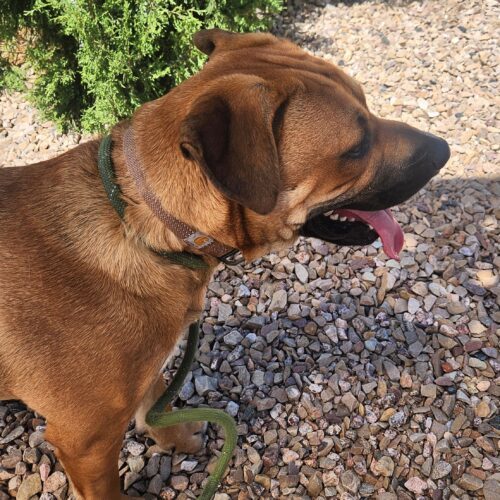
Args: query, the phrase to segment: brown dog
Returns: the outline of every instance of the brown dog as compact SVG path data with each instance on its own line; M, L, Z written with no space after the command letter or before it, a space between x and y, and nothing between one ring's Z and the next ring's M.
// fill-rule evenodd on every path
M205 290L218 259L192 248L161 222L128 170L122 144L124 131L130 127L143 177L165 211L228 247L239 249L248 260L293 243L300 233L347 245L371 243L380 233L387 253L395 258L402 245L402 233L387 209L414 194L446 163L450 151L445 141L402 124L376 118L369 112L360 86L334 66L307 54L292 44L267 34L233 34L217 30L199 32L194 43L211 58L202 71L163 97L140 108L130 122L117 125L112 132L114 169L126 204L123 222L117 215L106 196L97 167L99 141L90 141L52 160L30 166L0 169L0 399L20 399L47 418L46 439L53 443L78 495L87 500L120 499L117 461L125 428L136 412L139 425L144 425L144 414L162 390L161 369L188 324L198 318L203 310ZM162 445L193 451L202 444L194 425L149 432ZM209 269L190 269L161 258L149 249L188 251L202 255Z

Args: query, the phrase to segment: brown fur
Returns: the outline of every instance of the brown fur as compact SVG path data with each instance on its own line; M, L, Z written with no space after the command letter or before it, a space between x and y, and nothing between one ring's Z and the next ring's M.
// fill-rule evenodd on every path
M85 143L52 160L19 168L5 168L0 171L0 397L20 399L47 418L46 439L54 444L76 492L85 500L119 499L117 460L125 428L136 411L142 426L145 412L163 389L158 374L188 324L198 318L203 310L205 291L216 260L206 257L212 268L198 272L167 263L149 251L142 242L161 250L182 250L185 246L154 217L139 196L124 167L121 139L126 122L113 128L113 161L127 204L125 223L119 219L107 199L97 172L97 140ZM216 31L200 33L195 42L212 57L203 70L163 97L141 107L132 118L138 153L151 188L174 216L230 246L242 249L248 260L293 243L310 210L341 195L359 193L374 181L380 161L407 159L412 153L413 143L401 136L395 149L393 125L369 114L360 86L334 66L308 55L292 44L267 34L237 35ZM370 154L360 162L344 160L341 154L360 141L359 115L364 117L377 138ZM202 445L200 439L190 436L199 428L191 426L152 433L162 446L173 444L191 451ZM283 104L286 120L274 116ZM217 126L217 134L211 133L211 125ZM230 146L216 142L228 139Z

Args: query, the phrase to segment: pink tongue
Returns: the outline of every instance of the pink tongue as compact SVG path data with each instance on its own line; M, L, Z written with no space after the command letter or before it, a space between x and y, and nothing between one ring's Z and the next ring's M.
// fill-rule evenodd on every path
M380 237L383 245L384 252L391 258L399 260L399 256L404 244L404 234L402 229L389 209L377 211L373 211L345 210L343 209L336 212L340 217L354 218L371 225Z

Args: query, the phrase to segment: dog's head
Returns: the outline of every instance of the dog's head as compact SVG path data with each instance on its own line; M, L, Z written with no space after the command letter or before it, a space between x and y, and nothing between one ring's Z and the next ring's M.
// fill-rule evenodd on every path
M388 208L406 200L423 186L448 161L450 150L444 140L401 123L377 118L368 110L362 89L356 82L334 65L309 55L291 43L268 34L236 34L214 29L199 32L194 39L196 46L209 56L209 61L201 72L177 88L191 99L179 129L179 148L186 161L195 162L231 207L227 225L216 237L239 248L250 258L291 242L300 234L344 245L366 245L381 237L387 254L395 258L403 245L403 234Z

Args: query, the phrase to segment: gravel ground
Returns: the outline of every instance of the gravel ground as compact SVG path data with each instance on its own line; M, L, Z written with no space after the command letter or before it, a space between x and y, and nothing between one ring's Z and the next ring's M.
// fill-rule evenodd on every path
M406 232L406 246L400 263L386 258L376 244L361 249L336 247L317 240L302 240L290 251L268 256L241 269L220 268L208 290L200 353L180 397L179 406L211 405L235 415L240 437L234 460L216 500L260 498L375 498L380 500L500 498L499 447L499 338L500 308L498 220L500 213L498 102L498 5L496 0L424 1L408 3L363 2L351 5L303 6L279 19L277 30L313 53L339 64L365 86L370 107L376 114L401 120L448 138L453 158L438 178L394 213ZM66 477L41 433L43 420L15 402L0 403L0 500L16 494L18 498L67 498ZM158 454L154 443L135 434L132 426L125 439L120 462L121 477L129 494L155 498L194 498L222 444L221 433L210 427L206 451L196 456ZM1 96L0 158L5 165L20 164L51 156L81 141L80 136L59 136L49 123L41 123L32 109L17 95Z

